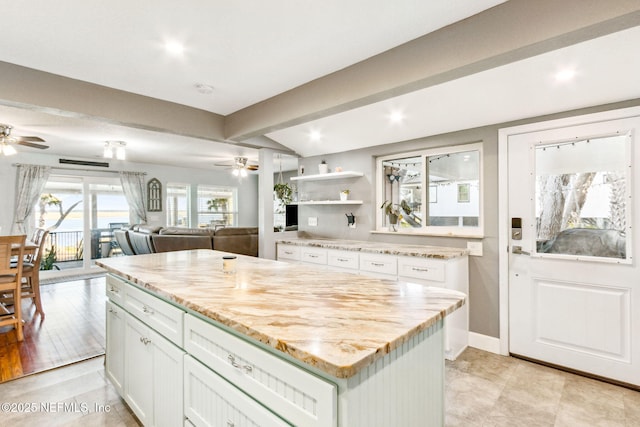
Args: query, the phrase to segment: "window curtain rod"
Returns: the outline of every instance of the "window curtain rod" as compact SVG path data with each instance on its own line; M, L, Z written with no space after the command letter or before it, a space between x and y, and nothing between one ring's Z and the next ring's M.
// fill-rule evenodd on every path
M89 172L95 172L114 173L118 173L122 171L112 170L89 169L83 168L60 167L58 166L51 166L51 169L60 170L76 171ZM22 166L32 166L28 164L15 163L11 165L15 167ZM142 172L143 176L148 174L146 172Z

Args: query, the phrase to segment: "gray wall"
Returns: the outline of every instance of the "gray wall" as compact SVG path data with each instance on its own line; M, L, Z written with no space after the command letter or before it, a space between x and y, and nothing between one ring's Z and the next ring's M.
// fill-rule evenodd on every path
M363 205L356 206L340 205L306 205L299 208L300 234L311 236L394 243L447 246L452 247L466 247L467 241L481 240L483 244L483 257L469 257L470 290L469 294L470 331L493 337L499 337L499 321L498 232L498 132L500 128L614 109L640 105L640 100L607 105L462 131L425 138L330 155L299 159L299 163L305 166L305 174L318 174L317 165L324 159L332 172L337 165L344 169L363 172L365 177L328 181L301 182L299 191L306 192L317 199L326 198L338 199L338 191L344 187L351 190L350 198L364 200ZM375 157L419 149L457 145L479 141L483 142L483 161L484 233L484 239L419 236L411 236L399 234L375 234L369 232L375 228L375 218L379 211L375 198ZM348 229L345 213L353 212L356 217L357 229ZM308 217L318 217L318 227L308 227Z
M242 180L232 176L229 171L215 171L202 169L184 168L160 165L127 162L121 165L113 161L110 169L143 172L147 172L147 180L155 177L160 180L163 186L163 203L166 203L166 184L169 182L189 184L202 184L238 187L239 216L238 221L238 226L258 226L258 180L256 175L250 175ZM58 161L59 157L50 155L26 153L26 149L21 151L18 155L9 157L0 156L0 226L3 234L10 233L15 203L16 173L17 168L11 165L18 163L59 166ZM148 222L157 225L166 225L166 211L163 207L163 212L150 214ZM99 168L95 168L98 175L105 173ZM118 176L115 174L110 174L106 176Z

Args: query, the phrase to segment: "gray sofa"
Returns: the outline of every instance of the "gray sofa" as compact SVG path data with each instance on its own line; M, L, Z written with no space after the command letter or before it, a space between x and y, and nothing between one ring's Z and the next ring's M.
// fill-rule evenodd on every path
M155 227L144 225L134 225L128 229L114 230L114 237L125 255L133 255L194 249L211 249L258 257L258 227L232 227L218 228L217 230L209 229L169 227Z

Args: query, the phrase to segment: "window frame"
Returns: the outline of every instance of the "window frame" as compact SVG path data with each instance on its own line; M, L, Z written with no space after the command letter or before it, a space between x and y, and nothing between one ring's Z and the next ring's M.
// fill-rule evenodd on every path
M407 235L442 236L470 238L484 238L484 202L483 179L484 175L483 168L483 142L477 142L465 144L424 149L398 153L376 157L376 175L375 179L376 189L376 229L371 233L383 233ZM428 157L459 153L477 150L478 156L478 226L437 226L425 225L415 228L398 228L397 231L387 230L383 228L385 213L380 207L385 200L384 195L385 182L383 162L390 160L409 157L421 157L423 165L422 170L423 175L421 193L423 218L425 217L427 205L430 184L429 179L424 177L425 170L424 166Z

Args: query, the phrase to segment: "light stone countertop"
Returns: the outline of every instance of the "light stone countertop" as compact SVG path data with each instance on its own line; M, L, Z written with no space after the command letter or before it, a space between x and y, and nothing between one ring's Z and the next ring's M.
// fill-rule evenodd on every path
M467 299L463 293L411 283L377 279L348 273L332 272L306 265L299 265L246 256L237 255L237 273L230 275L222 273L222 256L229 253L209 250L194 250L119 257L96 260L98 265L115 274L155 293L159 296L203 315L249 337L337 378L348 378L463 305Z
M299 238L278 239L277 243L294 245L299 246L310 246L331 249L393 255L407 256L440 259L444 260L464 256L469 254L469 250L465 248L457 248L436 246L418 245L408 245L380 242L375 242L335 239Z

